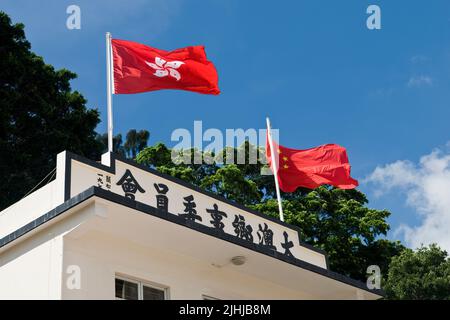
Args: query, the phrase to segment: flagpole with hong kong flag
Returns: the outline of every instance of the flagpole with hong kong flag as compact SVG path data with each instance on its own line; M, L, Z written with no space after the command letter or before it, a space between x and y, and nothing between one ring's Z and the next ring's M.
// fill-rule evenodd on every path
M220 91L218 85L218 75L213 63L208 60L203 46L191 46L170 51L162 50L131 41L112 39L111 34L106 32L107 85L108 144L108 151L113 153L113 127L112 94L133 94L164 89L174 89L190 91L206 94L219 95ZM113 65L116 60L118 65Z
M108 31L106 34L106 49L107 71L107 108L108 130L108 152L113 152L113 123L112 102L112 95L114 92L113 85L114 87L113 74L113 61L112 56L111 35Z
M275 185L279 211L280 220L284 222L284 216L282 206L282 202L278 178L278 153L275 153L272 136L271 131L271 126L269 118L267 116L266 120L267 124L267 135L269 143L271 157L272 161L271 160L272 171L274 175Z

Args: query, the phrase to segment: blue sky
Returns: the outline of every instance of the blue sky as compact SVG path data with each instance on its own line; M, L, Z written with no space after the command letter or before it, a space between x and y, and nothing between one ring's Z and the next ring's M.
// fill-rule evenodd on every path
M389 183L394 176L391 170L375 177L373 173L378 165L380 170L401 160L407 160L414 172L428 173L418 161L438 148L445 155L450 137L449 125L450 43L450 2L445 0L421 1L305 0L301 1L181 0L38 1L2 0L0 8L10 14L14 22L23 22L33 51L58 68L66 68L79 74L72 86L87 98L89 106L100 108L102 120L97 131L106 132L105 32L110 31L115 38L131 40L166 50L197 44L205 45L208 57L215 63L219 76L220 96L209 96L179 91L163 91L114 97L114 131L125 133L129 128L148 129L151 133L150 144L161 141L171 145L170 135L177 128L193 129L193 120L202 120L204 128L264 128L266 115L271 117L273 127L280 129L281 145L301 149L327 143L339 143L347 148L352 166L352 175L362 181L360 189L368 194L371 207L393 211L390 222L394 231L404 224L413 228L423 226L429 210L414 202L413 182L397 181L396 189L390 190ZM368 30L366 26L366 8L371 4L380 5L382 17L382 30ZM67 30L66 25L66 9L71 3L81 7L81 30ZM390 232L389 237L404 240L412 246L417 244L403 234ZM433 196L424 200L434 207Z

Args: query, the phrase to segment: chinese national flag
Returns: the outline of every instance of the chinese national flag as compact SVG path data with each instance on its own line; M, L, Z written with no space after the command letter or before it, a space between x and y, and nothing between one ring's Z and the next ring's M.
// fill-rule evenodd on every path
M350 166L345 148L335 144L328 144L305 150L299 150L287 148L279 145L273 142L275 151L279 158L277 165L278 171L278 179L281 190L285 192L293 192L299 187L303 187L313 189L324 184L332 185L342 189L352 189L358 186L358 181L354 179L350 176ZM268 141L266 141L266 154L269 164L272 169L272 158Z
M192 46L171 51L165 51L154 48L135 42L114 39L111 41L112 47L114 83L113 93L118 94L127 94L158 90L163 89L177 89L197 92L205 94L212 94L216 95L220 93L218 86L218 76L215 68L212 62L208 61L203 46Z

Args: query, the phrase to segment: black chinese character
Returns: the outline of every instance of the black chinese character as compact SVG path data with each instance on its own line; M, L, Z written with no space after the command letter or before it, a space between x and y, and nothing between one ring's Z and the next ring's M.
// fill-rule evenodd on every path
M189 221L193 221L197 220L202 221L202 217L198 215L197 216L196 205L194 201L194 197L191 195L183 198L187 202L182 202L185 207L184 212L186 213L182 214L178 214L179 216L184 218Z
M135 200L135 193L138 191L142 192L140 193L145 193L145 191L138 183L131 173L129 169L127 169L125 173L122 177L117 183L117 185L121 185L126 197L132 200Z
M107 175L106 178L106 187L109 191L111 188L111 176Z
M227 217L227 214L224 212L218 210L218 206L219 205L215 204L213 205L213 209L206 209L207 212L210 213L211 216L213 220L210 221L210 222L214 227L214 228L218 230L223 231L224 226L225 226L223 222L221 221L223 217Z
M169 189L168 189L167 185L160 183L161 184L156 184L155 182L154 186L156 190L158 193L158 195L156 195L157 208L161 210L166 213L168 212L168 198L166 195Z
M294 258L294 257L290 250L294 246L293 242L288 240L288 235L286 231L284 231L283 234L285 242L283 243L281 243L281 245L285 250L284 254L289 257Z
M244 239L248 241L253 242L253 237L252 233L253 229L250 225L246 225L245 220L245 218L241 215L235 215L235 219L232 224L232 225L235 229L234 230L238 238Z
M260 223L259 225L259 229L257 233L259 240L259 244L267 247L270 249L276 250L276 248L273 244L273 231L270 229L269 229L267 224L265 222L264 225L264 229Z
M101 188L102 188L104 182L103 181L103 174L99 173L97 173L98 178L97 179L97 186Z

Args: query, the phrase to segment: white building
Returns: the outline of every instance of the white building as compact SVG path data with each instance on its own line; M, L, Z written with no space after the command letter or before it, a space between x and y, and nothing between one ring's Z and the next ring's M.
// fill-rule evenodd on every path
M362 283L329 270L325 253L299 241L299 229L201 190L175 178L167 176L112 154L104 154L101 164L64 151L57 158L56 179L0 213L0 299L114 299L118 298L141 299L379 299L383 293L379 290L370 290Z

